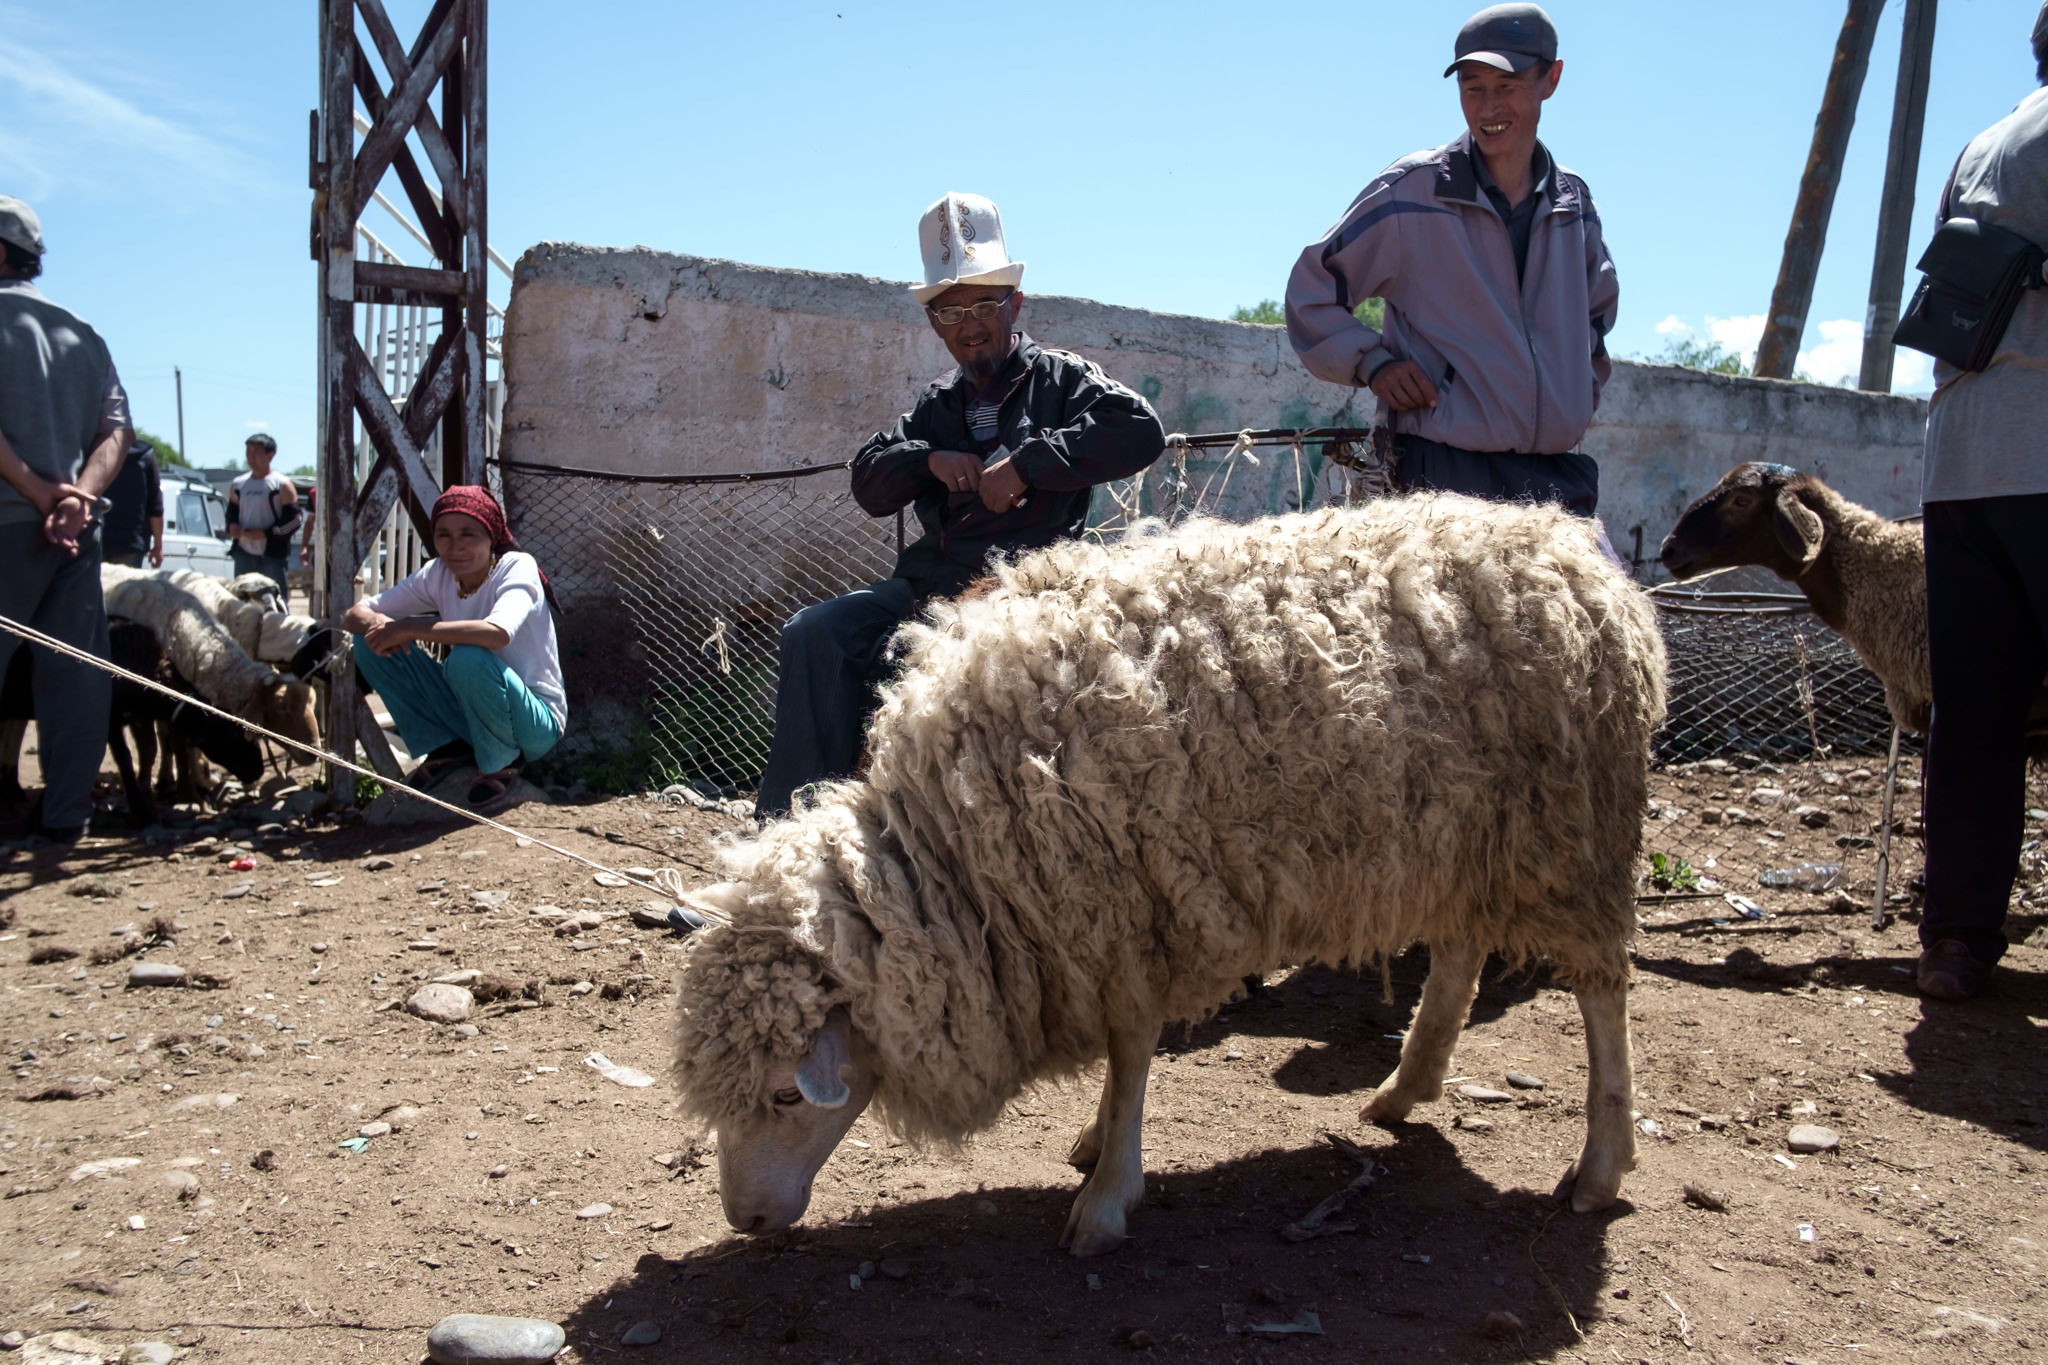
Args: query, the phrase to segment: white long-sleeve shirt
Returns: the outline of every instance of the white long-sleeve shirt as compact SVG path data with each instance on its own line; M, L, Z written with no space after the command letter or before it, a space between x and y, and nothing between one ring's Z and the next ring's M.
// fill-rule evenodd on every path
M462 597L455 575L437 558L395 585L363 601L366 607L392 619L434 614L445 622L486 621L505 630L511 640L498 653L504 662L550 710L559 729L565 732L568 713L553 619L546 606L538 564L530 554L516 550L500 557L476 592Z

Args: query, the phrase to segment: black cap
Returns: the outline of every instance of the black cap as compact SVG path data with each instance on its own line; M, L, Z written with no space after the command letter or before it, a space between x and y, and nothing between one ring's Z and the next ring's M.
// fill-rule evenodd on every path
M1557 48L1556 31L1548 14L1538 5L1527 2L1493 5L1472 16L1461 29L1456 42L1454 60L1443 75L1452 76L1461 62L1476 61L1512 73L1520 73L1540 61L1555 61Z

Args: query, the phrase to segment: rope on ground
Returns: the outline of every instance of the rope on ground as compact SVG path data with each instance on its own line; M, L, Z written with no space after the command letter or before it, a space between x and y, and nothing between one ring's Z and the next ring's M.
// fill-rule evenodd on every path
M1552 1211L1544 1220L1530 1240L1526 1251L1527 1257L1538 1276L1557 1302L1576 1337L1583 1341L1586 1337L1566 1299L1536 1256L1536 1247L1547 1228L1564 1210L1560 1207Z
M131 671L0 614L0 627L21 639L165 695L185 705L197 707L236 724L253 733L378 782L418 800L450 812L466 820L492 828L650 892L680 900L684 897L680 876L672 869L660 869L653 883L642 881L583 855L552 844L532 834L508 826L473 810L465 809L310 744L277 733L157 681ZM692 909L728 925L731 921L716 909L692 899Z

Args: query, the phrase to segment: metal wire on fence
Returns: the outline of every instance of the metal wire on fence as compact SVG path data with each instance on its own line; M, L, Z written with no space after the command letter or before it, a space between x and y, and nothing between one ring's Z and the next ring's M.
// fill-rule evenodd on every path
M869 518L853 501L843 465L746 474L639 477L501 461L508 510L519 536L549 570L562 609L572 691L601 692L621 701L645 729L646 783L691 785L706 796L749 797L765 765L772 729L779 629L801 608L888 576L906 531L901 518ZM1656 743L1656 763L1672 784L1727 788L1729 803L1793 765L1871 760L1879 771L1892 728L1881 684L1797 596L1667 586L1654 592L1670 659L1669 718ZM1387 465L1363 431L1280 431L1177 438L1166 456L1142 476L1098 489L1089 534L1110 536L1145 518L1174 523L1198 513L1234 519L1345 503L1381 495L1391 487ZM1703 867L1727 868L1730 887L1772 864L1770 830L1703 822L1707 801L1669 798L1651 814L1651 847ZM1860 839L1873 818L1856 803L1835 828ZM1817 777L1786 780L1821 797L1867 789L1862 780L1829 793ZM1839 853L1855 876L1875 854L1854 846Z

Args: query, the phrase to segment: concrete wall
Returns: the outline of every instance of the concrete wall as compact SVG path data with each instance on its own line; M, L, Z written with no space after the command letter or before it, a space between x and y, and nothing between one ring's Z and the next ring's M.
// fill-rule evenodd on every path
M908 408L924 384L951 364L902 284L862 277L765 268L641 249L613 250L544 242L519 261L505 335L509 392L503 450L511 458L639 474L781 468L846 459L865 436ZM1683 507L1740 460L1768 459L1819 473L1846 495L1891 517L1917 509L1924 401L1620 362L1584 446L1602 466L1601 514L1618 549L1629 555L1639 526L1648 558ZM1371 395L1318 381L1301 368L1279 328L1154 313L1067 297L1031 295L1024 324L1039 341L1079 351L1152 400L1171 431L1369 423ZM1279 510L1290 475L1271 460L1238 512Z
M774 269L666 253L542 243L519 260L505 331L507 395L501 451L508 459L631 474L776 470L843 461L952 363L900 282ZM798 605L886 572L895 529L863 518L837 472L785 483L679 490L507 476L513 525L550 571L563 602L562 639L576 736L568 748L623 740L662 687L724 684L702 671L705 637L730 638L772 665L774 626ZM1601 515L1620 554L1645 559L1639 576L1654 578L1656 548L1684 506L1740 460L1767 459L1814 471L1852 498L1891 517L1916 510L1925 403L1807 385L1736 379L1680 369L1620 363L1583 448L1602 464ZM1081 352L1154 402L1171 432L1370 424L1372 396L1314 379L1297 362L1280 328L1154 313L1058 296L1029 296L1024 325L1041 342ZM1245 517L1297 506L1298 473L1284 452L1232 472L1220 513ZM1209 476L1191 459L1189 483L1199 491Z

